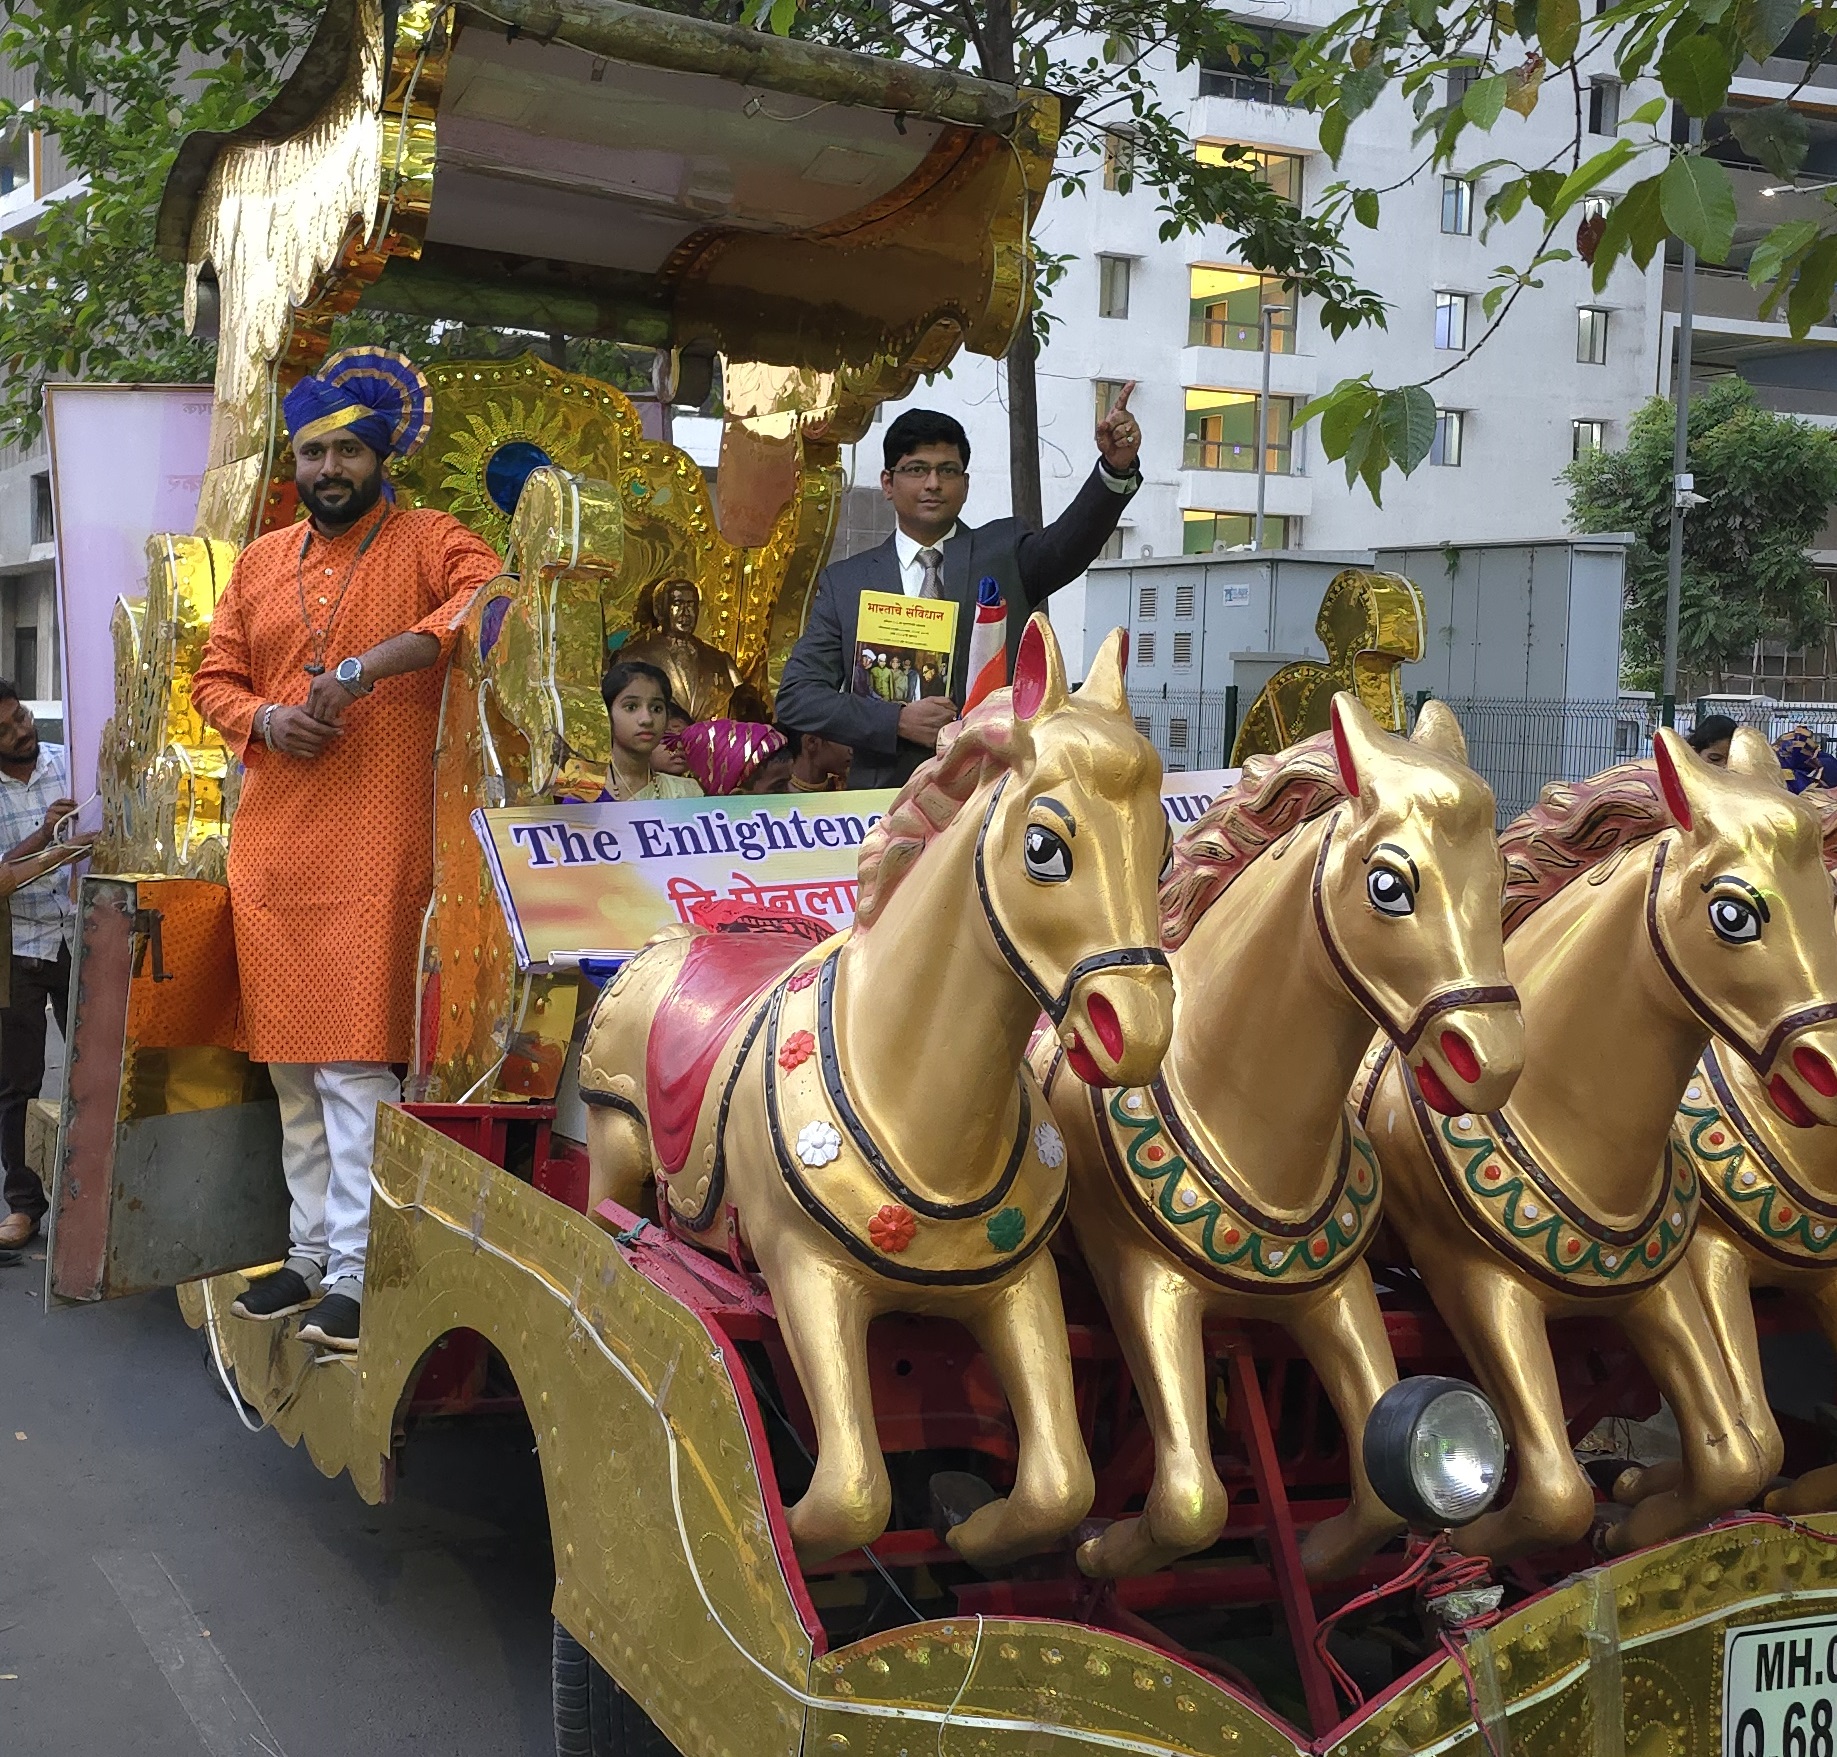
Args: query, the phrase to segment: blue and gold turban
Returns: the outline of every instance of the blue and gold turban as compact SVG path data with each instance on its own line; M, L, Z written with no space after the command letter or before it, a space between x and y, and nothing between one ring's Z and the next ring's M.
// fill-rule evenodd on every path
M283 411L293 446L347 429L382 457L412 455L423 443L431 426L431 390L423 373L403 355L383 348L351 348L330 357L317 374L303 378L285 395Z

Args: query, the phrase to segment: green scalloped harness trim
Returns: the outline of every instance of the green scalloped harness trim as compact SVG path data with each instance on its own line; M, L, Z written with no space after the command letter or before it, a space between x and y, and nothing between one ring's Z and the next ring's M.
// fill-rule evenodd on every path
M1303 1292L1330 1282L1351 1267L1369 1243L1379 1214L1380 1177L1375 1152L1348 1108L1344 1115L1338 1165L1328 1196L1304 1219L1291 1225L1260 1213L1222 1169L1205 1158L1180 1120L1171 1094L1160 1080L1150 1087L1090 1093L1104 1157L1127 1204L1154 1237L1209 1278L1236 1291L1267 1293Z
M1837 1259L1830 1254L1837 1243L1837 1209L1807 1193L1775 1157L1731 1090L1712 1042L1678 1107L1674 1135L1701 1175L1704 1199L1737 1236L1773 1259L1797 1266L1819 1266ZM1810 1145L1819 1131L1804 1131Z
M1482 1235L1542 1279L1575 1293L1622 1291L1651 1283L1676 1265L1695 1228L1700 1185L1691 1159L1666 1141L1664 1182L1658 1199L1635 1227L1617 1231L1577 1211L1573 1202L1560 1197L1501 1115L1444 1117L1428 1112L1411 1080L1410 1089L1419 1124L1460 1210Z

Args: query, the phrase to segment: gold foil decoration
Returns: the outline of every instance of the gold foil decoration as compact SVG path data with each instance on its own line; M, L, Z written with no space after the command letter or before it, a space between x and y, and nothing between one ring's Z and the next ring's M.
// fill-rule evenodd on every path
M227 832L240 771L236 756L190 703L191 681L201 661L216 603L227 586L236 551L232 545L212 539L159 535L148 540L145 597L119 600L110 623L114 647L115 711L101 733L98 768L103 820L93 870L222 878Z
M1421 661L1425 650L1425 615L1419 590L1404 576L1349 568L1331 579L1316 618L1316 632L1327 652L1327 662L1299 661L1283 666L1268 681L1243 715L1230 760L1238 767L1251 755L1277 752L1307 736L1327 729L1330 701L1337 690L1350 690L1383 729L1400 733L1408 728L1407 710L1400 673L1402 663Z

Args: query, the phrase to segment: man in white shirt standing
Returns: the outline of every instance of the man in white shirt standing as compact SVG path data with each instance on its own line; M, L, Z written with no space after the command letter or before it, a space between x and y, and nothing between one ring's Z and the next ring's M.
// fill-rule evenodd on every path
M980 582L993 577L1007 606L1007 646L1010 671L1028 615L1053 592L1077 579L1098 556L1140 483L1140 428L1128 408L1131 383L1096 427L1098 462L1066 511L1041 532L1012 517L973 527L959 520L969 494L969 442L960 422L939 411L908 409L889 425L884 440L883 491L895 510L895 535L875 548L831 564L822 572L806 629L784 665L774 717L852 749L851 787L876 788L901 785L936 746L939 733L959 714ZM853 690L860 598L863 591L950 599L959 606L950 674L951 693L907 699L902 676L899 702L865 699Z
M0 1248L17 1249L35 1238L48 1205L42 1182L25 1161L26 1107L39 1093L44 1080L48 1001L62 1033L65 1029L75 914L69 871L60 867L12 892L12 939L9 1001L0 1012L0 1153L8 1215L0 1223ZM13 683L0 678L0 859L18 860L49 847L59 823L74 811L66 747L42 742L33 716Z

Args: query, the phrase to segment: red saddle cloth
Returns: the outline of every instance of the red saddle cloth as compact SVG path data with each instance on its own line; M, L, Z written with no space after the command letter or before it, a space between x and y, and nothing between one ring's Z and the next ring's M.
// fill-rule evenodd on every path
M793 932L706 932L693 939L678 976L653 1021L647 1043L646 1072L649 1128L656 1156L668 1175L679 1172L687 1160L710 1073L742 1015L763 992L810 948L807 941Z

